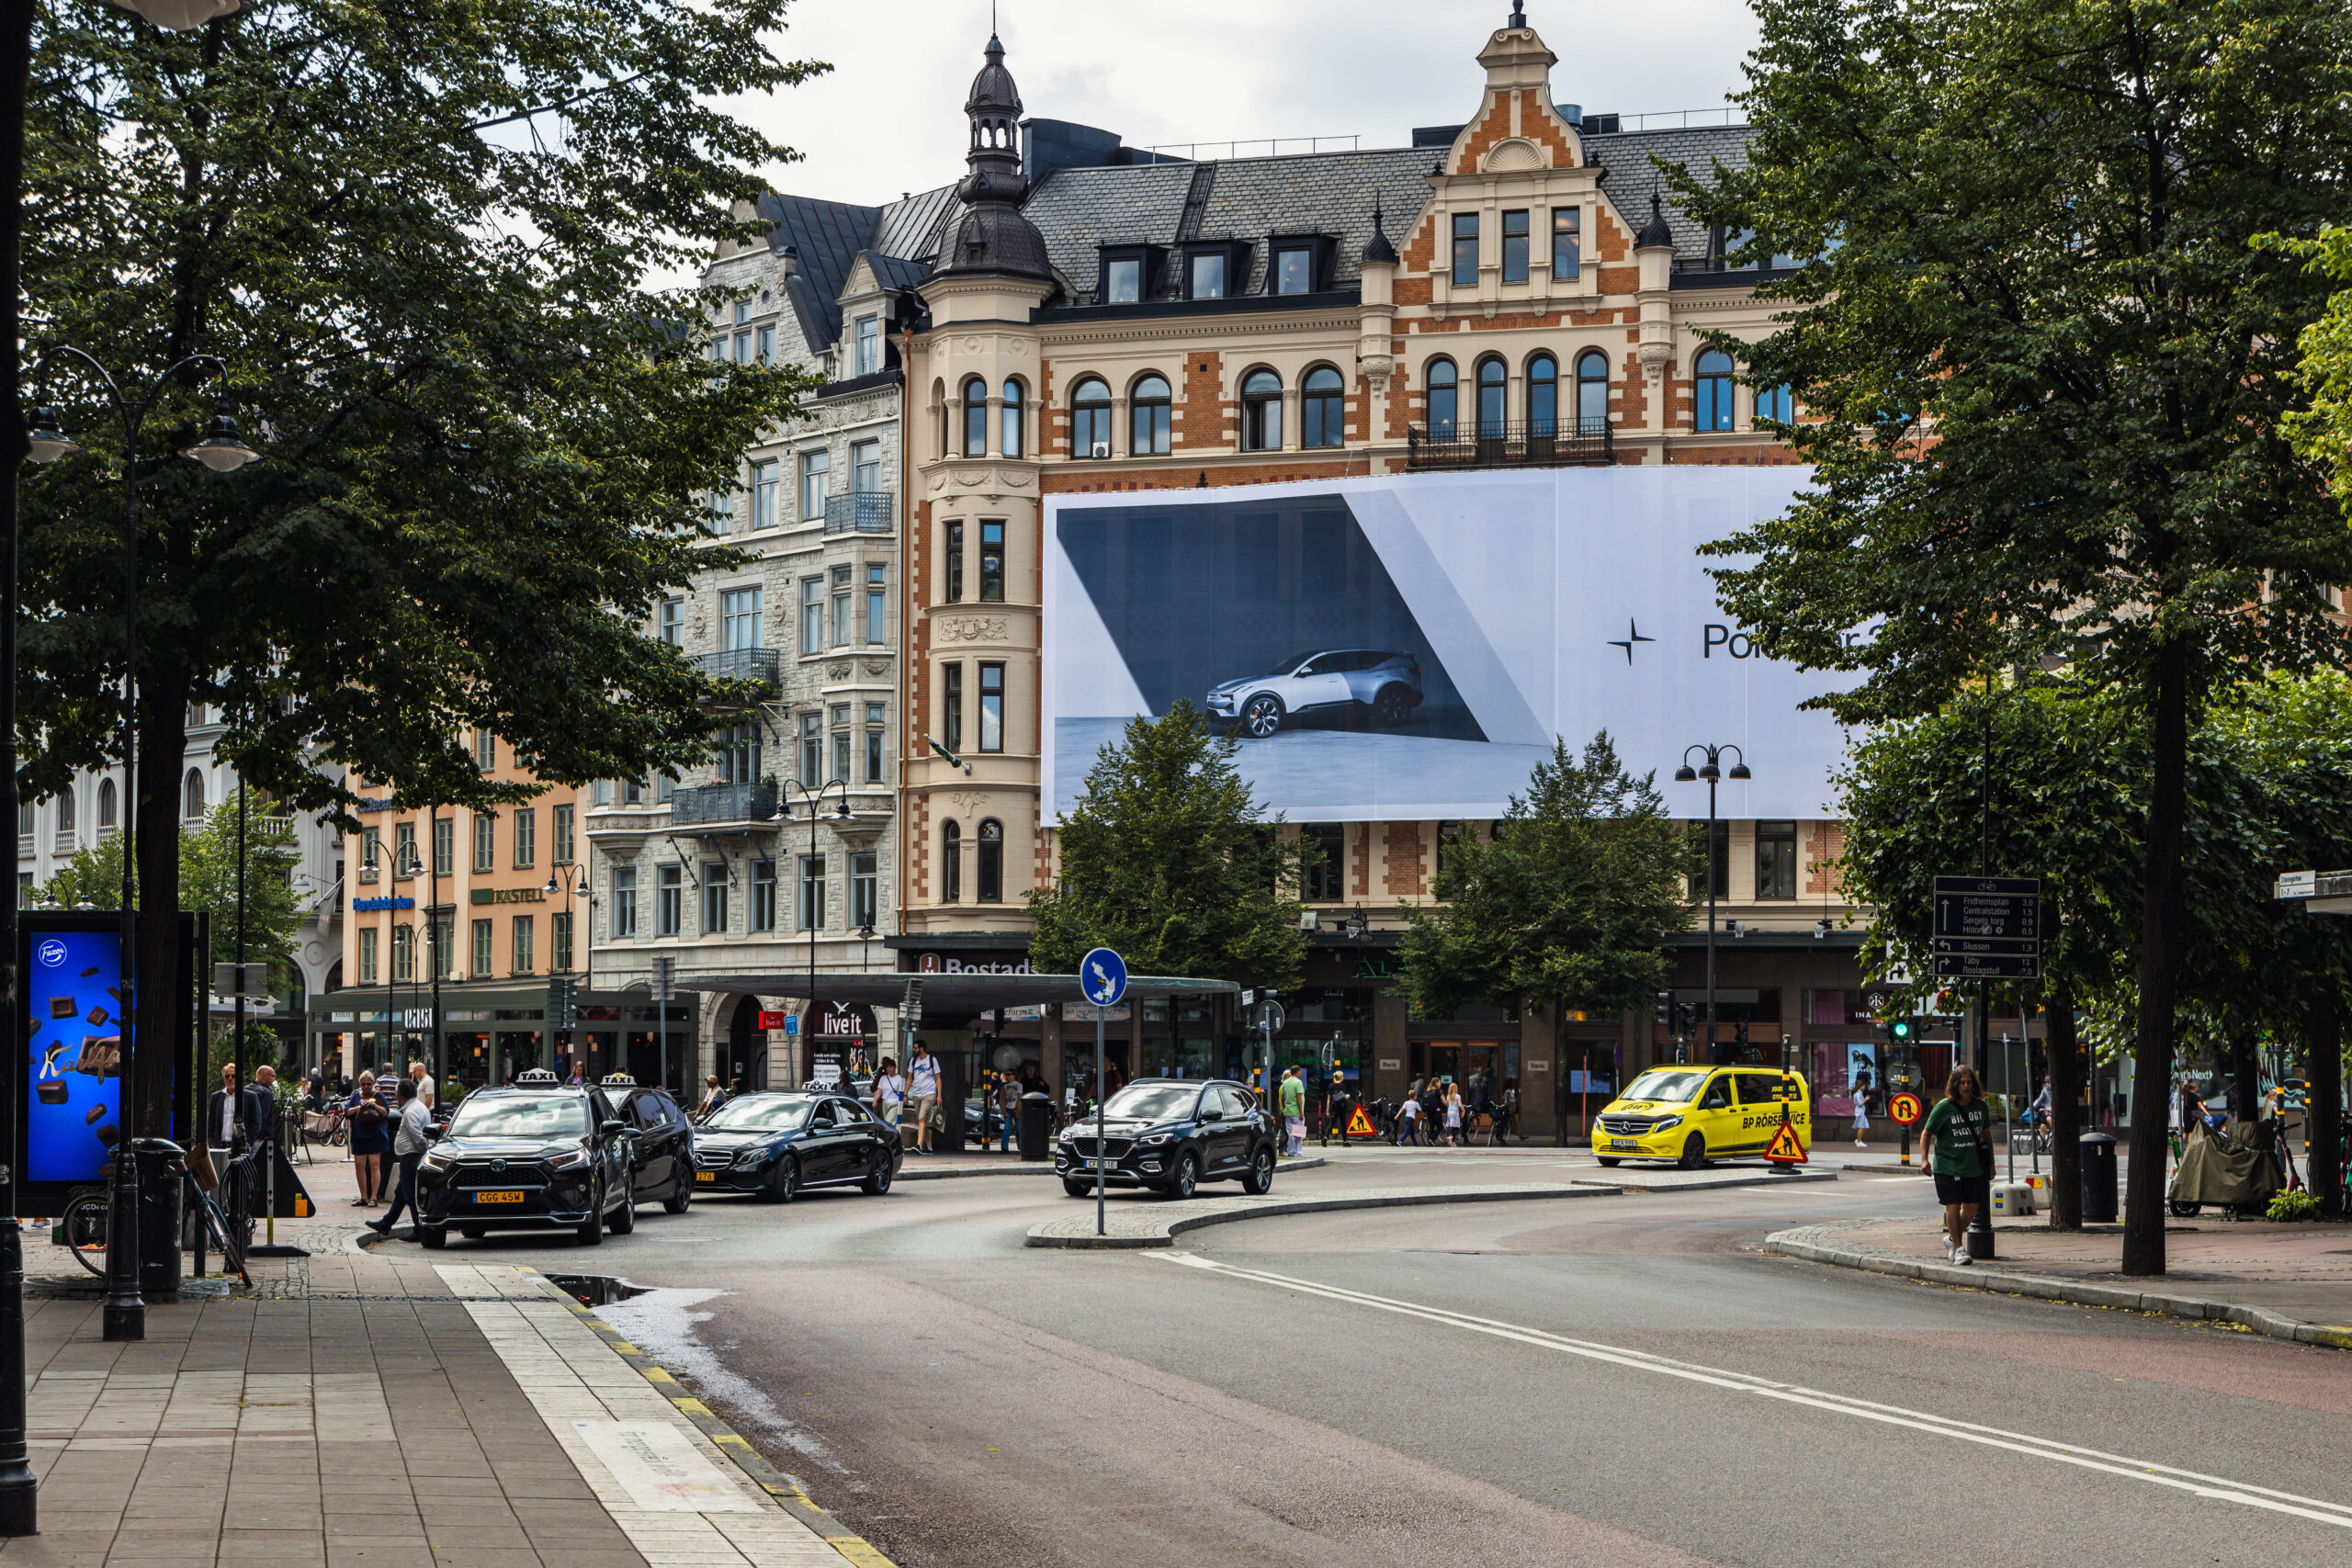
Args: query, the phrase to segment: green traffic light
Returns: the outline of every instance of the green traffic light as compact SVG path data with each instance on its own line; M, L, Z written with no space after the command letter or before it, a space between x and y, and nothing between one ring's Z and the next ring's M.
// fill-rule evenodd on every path
M1897 1040L1907 1038L1912 1031L1909 1020L1896 1020L1891 1025L1891 1032Z

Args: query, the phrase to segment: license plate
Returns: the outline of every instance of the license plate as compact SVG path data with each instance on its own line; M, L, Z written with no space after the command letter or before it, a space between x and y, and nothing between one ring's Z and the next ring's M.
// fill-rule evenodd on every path
M474 1192L473 1200L478 1204L520 1203L524 1199L524 1193L518 1190L482 1190Z
M715 1182L717 1174L713 1171L697 1171L695 1175L695 1180L703 1182Z
M1612 1149L1626 1150L1639 1149L1639 1140L1618 1138L1612 1138L1610 1142L1610 1145Z
M1100 1168L1102 1162L1096 1159L1081 1159L1079 1163L1082 1168L1090 1170Z

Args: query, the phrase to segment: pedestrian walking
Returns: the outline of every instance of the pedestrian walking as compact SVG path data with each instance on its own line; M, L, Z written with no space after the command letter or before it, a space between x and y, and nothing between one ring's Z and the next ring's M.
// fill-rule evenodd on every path
M1462 1133L1464 1107L1459 1086L1448 1083L1442 1110L1447 1143L1453 1146L1462 1146Z
M408 1076L417 1085L417 1097L422 1100L428 1115L435 1110L436 1103L436 1087L426 1065L422 1060L411 1060Z
M1295 1159L1302 1155L1305 1132L1305 1086L1298 1068L1295 1066L1286 1069L1279 1089L1279 1103L1285 1128L1287 1155Z
M903 1082L896 1072L895 1059L886 1056L881 1060L879 1072L875 1079L873 1107L876 1116L895 1132L900 1128L905 1091Z
M1929 1112L1923 1126L1922 1157L1934 1177L1939 1199L1944 1207L1948 1255L1953 1263L1965 1266L1972 1261L1964 1244L1964 1234L1988 1198L1992 1161L1991 1116L1973 1068L1963 1066L1954 1069L1947 1082L1946 1094Z
M908 1097L908 1113L916 1122L916 1151L931 1153L931 1115L941 1100L937 1064L922 1043L918 1041L914 1046L909 1072Z
M718 1077L715 1073L707 1075L704 1093L695 1112L696 1122L705 1121L725 1102L726 1097Z
M368 1222L368 1227L388 1237L405 1208L413 1226L408 1239L415 1239L415 1225L421 1217L416 1208L416 1170L429 1141L426 1134L433 1121L414 1079L401 1079L398 1089L401 1105L392 1151L398 1165L398 1182L392 1206L380 1220Z
M1866 1147L1866 1137L1871 1126L1868 1105L1871 1084L1871 1075L1865 1073L1858 1076L1851 1090L1854 1143L1859 1149Z
M368 1207L377 1204L384 1156L391 1150L390 1111L378 1094L376 1075L364 1069L345 1110L358 1194L353 1206Z
M1001 1153L1011 1153L1023 1093L1019 1081L1010 1074L1000 1079L995 1090L995 1101L998 1117Z
M1398 1147L1412 1145L1419 1147L1418 1123L1420 1114L1420 1106L1418 1100L1408 1097L1400 1102L1396 1114L1396 1135L1395 1140Z

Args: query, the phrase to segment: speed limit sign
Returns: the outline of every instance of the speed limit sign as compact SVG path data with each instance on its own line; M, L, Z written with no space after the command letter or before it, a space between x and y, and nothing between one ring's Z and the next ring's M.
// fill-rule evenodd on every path
M1895 1122L1905 1126L1917 1123L1923 1114L1923 1105L1918 1096L1906 1092L1900 1092L1890 1098L1889 1113Z

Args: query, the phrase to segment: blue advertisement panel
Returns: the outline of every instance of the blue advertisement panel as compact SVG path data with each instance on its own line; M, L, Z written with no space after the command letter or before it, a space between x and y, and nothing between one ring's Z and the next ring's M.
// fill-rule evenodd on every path
M94 1183L102 1179L101 1168L119 1136L123 1061L119 938L113 930L62 929L28 918L26 948L30 961L25 971L30 1093L25 1096L26 1179L32 1183Z

